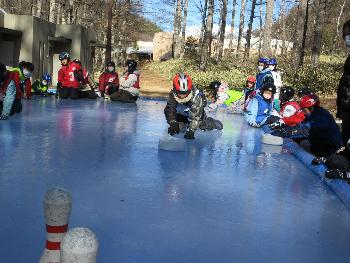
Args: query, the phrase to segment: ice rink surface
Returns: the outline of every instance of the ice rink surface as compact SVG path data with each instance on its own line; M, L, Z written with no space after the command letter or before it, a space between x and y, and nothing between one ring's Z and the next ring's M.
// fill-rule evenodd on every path
M84 100L76 101L55 101L52 97L25 102L22 114L0 122L0 263L37 263L45 246L46 235L42 202L44 194L50 186L61 186L72 192L73 204L70 227L82 226L91 228L98 237L100 244L98 263L131 262L221 262L350 262L350 213L337 196L316 176L285 150L272 146L261 145L261 131L247 126L240 116L218 113L216 117L224 123L224 132L220 133L199 134L194 142L187 142L186 151L180 152L159 151L158 146L159 138L165 135L167 126L163 114L164 102L140 100L136 105Z

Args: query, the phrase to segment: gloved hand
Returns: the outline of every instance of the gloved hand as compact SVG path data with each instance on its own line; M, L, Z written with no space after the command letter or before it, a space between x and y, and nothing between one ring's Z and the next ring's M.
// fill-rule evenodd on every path
M168 135L169 133L172 137L174 134L178 134L180 131L179 123L176 121L172 121L174 122L170 122L170 125L168 129Z
M256 128L260 128L261 126L255 122L249 124L251 125L251 126Z
M194 135L194 131L189 130L187 131L186 132L184 136L185 139L195 139Z
M327 159L324 157L317 157L313 159L311 163L313 165L317 165L326 163Z
M0 116L0 120L5 120L9 119L9 116L7 115L1 114Z
M280 122L274 122L274 123L267 125L272 129L280 129L284 127L286 125L284 123Z

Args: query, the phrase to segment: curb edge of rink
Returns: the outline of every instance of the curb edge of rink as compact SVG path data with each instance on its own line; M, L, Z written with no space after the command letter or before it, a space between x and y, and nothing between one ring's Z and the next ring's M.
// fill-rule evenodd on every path
M315 156L301 148L298 144L291 140L285 138L284 147L289 151L299 160L307 167L320 177L322 181L332 189L338 196L342 200L346 207L350 209L350 184L342 180L328 179L324 176L326 169L327 169L325 165L312 165L311 162Z

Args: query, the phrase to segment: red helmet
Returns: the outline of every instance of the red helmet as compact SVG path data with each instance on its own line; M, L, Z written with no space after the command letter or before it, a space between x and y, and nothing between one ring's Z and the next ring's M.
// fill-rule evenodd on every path
M191 91L193 86L191 77L188 74L184 73L177 73L173 80L173 88L176 93L187 94Z
M308 108L321 105L320 104L320 101L317 95L313 94L311 94L302 97L300 103L301 108Z
M251 82L255 84L256 82L256 78L252 76L249 76L246 81L249 82Z

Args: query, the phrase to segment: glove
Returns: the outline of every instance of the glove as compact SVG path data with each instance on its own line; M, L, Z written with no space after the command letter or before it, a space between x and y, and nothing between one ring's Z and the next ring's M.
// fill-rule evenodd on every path
M180 131L179 123L175 121L171 122L170 121L170 125L168 129L168 135L169 133L172 137L174 134L178 134Z
M251 126L256 128L260 128L261 126L255 122L249 124L251 125Z
M284 123L280 122L276 122L268 125L270 127L268 128L275 129L280 129L284 127L285 126Z
M185 133L184 138L187 139L195 139L194 135L194 131L189 130Z
M0 120L5 120L9 119L9 116L7 115L1 114L0 116Z
M327 159L324 157L317 157L313 159L311 163L313 165L317 165L326 163Z
M330 169L332 170L327 170L325 174L326 178L333 179L343 179L349 181L350 179L350 172L347 172L343 170L337 169Z

